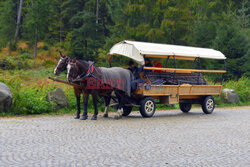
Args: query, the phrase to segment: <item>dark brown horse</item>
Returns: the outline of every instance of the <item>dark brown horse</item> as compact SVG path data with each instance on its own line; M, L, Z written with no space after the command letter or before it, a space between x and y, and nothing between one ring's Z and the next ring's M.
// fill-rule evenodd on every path
M77 111L75 119L79 119L80 117L81 108L80 105L81 98L81 94L83 94L83 99L84 104L87 104L88 102L88 98L89 94L87 94L84 92L85 90L83 86L81 87L74 87L74 92L76 97L77 107ZM67 56L65 56L60 52L61 57L60 58L56 67L54 70L54 74L58 76L59 74L67 69L67 66L71 58ZM110 103L111 98L110 93L111 92L106 92L109 94L104 95L105 105L104 117L108 117L108 107ZM87 105L84 105L84 111L88 112L87 111ZM86 117L84 116L82 116L81 119L86 119ZM74 82L77 84L79 84L79 82Z
M87 107L89 94L93 95L92 96L94 108L94 115L92 116L92 120L97 119L98 112L97 105L97 95L106 96L105 100L106 106L109 104L112 91L114 91L118 100L118 108L117 115L114 117L118 119L122 117L123 112L122 108L124 107L123 97L125 96L124 91L126 87L130 87L131 77L132 79L132 74L130 71L117 67L112 69L102 68L95 67L92 62L83 61L79 61L74 59L68 63L67 70L67 79L69 83L75 82L79 82L85 95L84 106L84 112L81 118L85 120L87 117ZM104 76L113 76L122 80L127 78L128 85L124 86L118 85L121 83L114 82L120 80L114 80L113 78L109 78L114 83L109 82L110 83L105 82Z

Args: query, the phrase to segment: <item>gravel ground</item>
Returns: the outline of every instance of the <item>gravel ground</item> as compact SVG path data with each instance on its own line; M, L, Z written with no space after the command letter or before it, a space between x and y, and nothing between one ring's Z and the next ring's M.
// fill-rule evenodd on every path
M56 116L36 116L0 118L0 167L11 166L25 167L30 166L138 166L200 166L241 166L243 167L250 166L250 106L245 107L225 108L216 108L213 114L207 115L203 114L200 108L193 108L189 114L185 114L177 110L159 111L151 118L142 118L138 112L134 112L128 117L124 117L120 120L115 120L111 118L104 118L100 115L97 121L86 120L88 121L74 120L72 115Z

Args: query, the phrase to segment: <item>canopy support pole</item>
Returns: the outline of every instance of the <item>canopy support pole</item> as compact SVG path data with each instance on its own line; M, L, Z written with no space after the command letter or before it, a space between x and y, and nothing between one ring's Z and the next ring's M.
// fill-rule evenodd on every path
M176 60L174 55L173 57L174 61L174 65L175 69L176 69ZM173 82L174 83L176 76L175 78L176 74L176 70L174 71Z
M175 56L173 56L174 60L174 66L176 69L176 61Z
M221 82L221 86L224 80L224 76L225 76L223 72ZM226 72L226 58L224 61L224 69Z
M195 63L197 59L196 57L192 64L192 69L194 69L194 67Z
M167 64L168 66L169 57L169 55L166 61L165 66L168 67Z
M200 57L198 57L199 65L199 70L201 70L201 62ZM197 82L199 85L199 81L201 77L201 73L199 73L199 75L197 77Z

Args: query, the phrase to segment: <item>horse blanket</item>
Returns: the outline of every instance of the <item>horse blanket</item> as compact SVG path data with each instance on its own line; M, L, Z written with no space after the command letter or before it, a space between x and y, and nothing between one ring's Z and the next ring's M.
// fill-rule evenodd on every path
M129 97L131 93L131 83L133 75L132 74L129 70L118 67L107 68L103 67L99 67L99 69L101 72L101 79L103 83L111 87L116 89L121 90L127 94Z

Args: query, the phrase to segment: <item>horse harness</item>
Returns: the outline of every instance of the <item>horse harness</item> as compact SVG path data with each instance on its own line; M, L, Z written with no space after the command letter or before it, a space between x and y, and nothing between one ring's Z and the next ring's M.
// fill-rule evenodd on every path
M72 81L75 82L80 81L81 82L85 80L85 79L89 77L94 77L95 78L97 77L93 75L93 71L95 70L94 63L94 62L89 61L88 64L89 62L89 66L86 74L85 75L81 74L82 75L77 75L75 79Z

